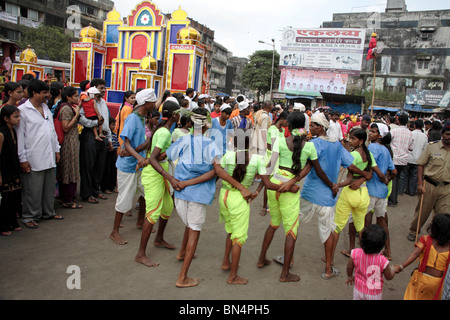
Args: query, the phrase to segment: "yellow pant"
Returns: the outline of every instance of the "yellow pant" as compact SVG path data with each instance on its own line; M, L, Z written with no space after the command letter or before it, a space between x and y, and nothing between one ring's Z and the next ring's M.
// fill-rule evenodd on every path
M146 217L150 223L155 224L159 218L168 219L172 212L174 207L172 198L171 196L169 182L163 178L163 176L156 171L151 165L149 165L143 169L141 179L145 194L146 210ZM162 163L161 164L166 171L168 171L168 162Z
M242 246L246 241L248 237L250 207L248 202L243 198L241 192L237 190L229 190L222 188L219 195L220 215L221 221L225 221L225 229L227 233L231 234L231 239L233 243L237 243Z
M271 221L272 227L277 228L283 223L283 225L285 232L285 236L292 235L296 240L298 231L299 221L300 199L299 191L295 193L288 192L280 193L274 190L267 189L268 205L270 209ZM294 175L287 171L278 169L277 174L272 177L270 181L275 184L280 184L283 182L276 177L283 177L282 181L291 179Z
M346 225L349 218L351 212L354 225L357 232L360 232L364 227L364 222L368 207L370 203L370 199L367 188L368 187L362 186L355 191L347 186L343 188L336 205L335 220L336 227L335 232L340 233Z

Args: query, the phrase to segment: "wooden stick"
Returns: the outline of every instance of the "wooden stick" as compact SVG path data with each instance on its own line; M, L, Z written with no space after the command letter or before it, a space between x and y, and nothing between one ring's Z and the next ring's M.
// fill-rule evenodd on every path
M419 214L418 218L416 234L415 241L416 244L417 242L419 232L419 228L421 217L423 203L423 199L424 195L423 192L421 196L420 207Z

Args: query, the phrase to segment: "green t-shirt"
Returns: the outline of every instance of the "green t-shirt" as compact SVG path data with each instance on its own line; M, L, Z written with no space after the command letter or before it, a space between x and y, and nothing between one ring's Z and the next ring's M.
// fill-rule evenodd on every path
M352 164L353 164L361 170L362 170L363 172L367 165L367 161L365 162L364 163L360 153L356 150L355 150L350 153L353 157L354 159ZM372 163L372 167L378 166L377 165L372 153L369 150ZM355 174L353 175L355 176L359 176L361 175Z
M175 128L173 132L171 138L172 136L172 141L175 142L179 138L186 135L191 134L191 131L188 129Z
M257 154L253 154L250 159L249 163L246 168L246 173L244 178L241 182L242 185L247 188L251 185L256 174L262 175L266 175L266 164L263 156ZM232 177L234 170L236 166L236 151L227 151L221 160L221 165L227 172ZM227 181L223 181L223 185L224 185L226 189L231 189L233 188Z
M157 147L161 149L161 152L165 152L171 145L172 141L172 138L170 132L167 128L163 127L162 127L155 132L152 138L152 142L151 149L149 156L150 155L154 148Z
M267 131L267 142L268 144L272 144L272 137L275 138L277 137L282 139L286 138L284 136L284 129L280 132L276 126L275 125L271 125Z
M287 144L285 139L279 139L279 166L283 167L292 168L293 164L292 157L293 152L288 148ZM303 169L308 159L313 160L317 160L318 158L317 152L315 147L312 142L305 142L304 146L303 146L300 158L301 168Z

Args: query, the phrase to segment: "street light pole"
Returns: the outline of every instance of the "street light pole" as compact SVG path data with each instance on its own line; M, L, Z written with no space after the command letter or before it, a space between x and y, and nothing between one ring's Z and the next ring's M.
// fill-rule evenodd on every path
M275 45L275 39L271 39L272 43L273 50L272 65L271 83L270 86L270 100L272 100L272 90L273 86L274 68L274 63ZM259 43L261 43L265 44L270 45L270 44L263 41L259 40Z

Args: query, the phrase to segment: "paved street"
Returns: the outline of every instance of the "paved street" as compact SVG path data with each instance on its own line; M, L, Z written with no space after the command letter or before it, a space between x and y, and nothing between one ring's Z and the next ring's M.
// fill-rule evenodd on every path
M248 285L228 285L226 281L228 274L220 269L226 236L223 226L218 221L217 189L213 205L208 207L206 223L200 237L197 255L192 264L189 275L200 279L200 286L182 289L176 287L175 283L181 264L176 258L177 251L153 247L153 233L147 251L153 261L161 263L158 268L149 268L135 262L134 257L137 253L141 232L135 226L137 211L133 210L133 217L124 217L122 234L129 244L122 246L116 245L108 238L113 224L115 194L97 204L83 203L84 208L80 210L69 210L56 205L57 211L65 216L65 221L42 221L36 231L23 227L21 232L14 232L11 237L0 237L0 299L7 300L111 300L278 300L352 300L352 287L345 286L345 270L348 259L338 252L348 246L347 227L340 238L335 259L335 267L342 273L332 280L322 280L321 275L324 265L321 260L323 249L318 236L316 219L300 227L294 258L293 272L301 274L301 281L294 283L279 283L281 266L275 262L260 270L256 265L264 233L269 223L269 216L262 217L258 213L262 207L262 196L258 197L252 204L249 238L242 251L239 275L250 278ZM406 239L408 227L418 198L402 195L396 208L388 208L393 264L401 263L413 248L413 244ZM413 265L390 281L386 281L383 294L384 300L398 300L402 299ZM167 226L166 239L179 247L185 227L175 211ZM81 272L81 289L68 289L66 283L71 273L67 273L68 267L73 265L78 266ZM276 234L268 253L269 258L282 254L284 239L281 228ZM257 188L254 182L252 189Z

